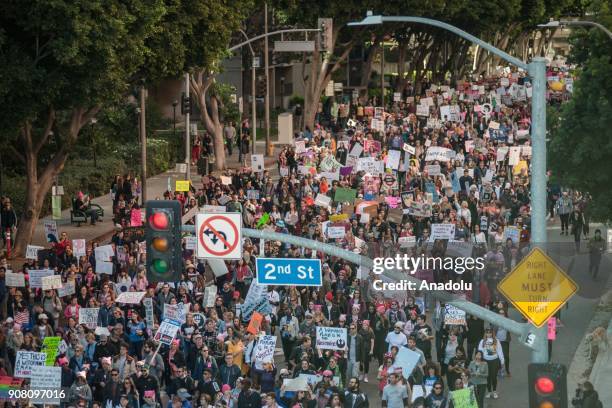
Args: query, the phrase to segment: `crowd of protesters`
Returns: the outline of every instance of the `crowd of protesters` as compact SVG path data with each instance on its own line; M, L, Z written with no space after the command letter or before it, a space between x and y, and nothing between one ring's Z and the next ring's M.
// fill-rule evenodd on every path
M111 239L114 254L111 274L98 272L94 243L88 243L85 256L74 257L71 238L64 232L43 259L10 268L5 259L0 270L26 274L26 287L0 287L4 294L2 345L5 371L11 372L18 350L38 351L46 337L59 336L63 339L55 363L62 368L62 385L67 392L64 407L174 407L285 408L368 407L372 396L364 391L364 383L374 383L385 407L453 407L452 391L471 388L480 408L487 398L499 398L498 379L511 375L510 332L468 315L464 322L447 321L445 306L426 293L377 291L372 288L373 273L345 260L283 242L244 238L242 260L226 261L229 273L221 276L183 244L184 271L179 282L148 283L143 237L130 226L131 214L138 206L139 183L119 175L112 185L115 221L123 227ZM530 234L530 96L528 80L518 73L507 72L491 79L430 87L419 96L411 89L379 110L376 104L343 102L320 107L316 129L307 129L278 155L278 169L244 168L228 170L223 177L202 176L202 186L183 193L167 191L163 198L180 200L185 214L193 207L223 206L227 212L241 212L244 227L268 230L325 242L372 258L402 253L433 256L481 256L487 261L484 271L469 270L461 275L443 268L416 271L417 278L433 282L461 280L475 284L473 291L459 294L507 317L508 304L496 290L497 283L517 264L528 249ZM267 287L267 308L259 332L277 335L280 352L275 361L253 361L259 336L245 330L249 322L240 314L247 294L256 284L255 258L260 256L321 259L323 283L320 287ZM569 196L566 192L550 187L549 211L562 217L562 233L588 236L588 197ZM168 347L153 340L168 304L191 305L177 336ZM30 287L28 270L52 268L75 293L60 297L58 291ZM348 341L344 351L317 348L316 326L346 327ZM415 369L407 377L394 361L402 346L422 355ZM320 376L303 390L286 390L287 381L302 374ZM96 328L78 323L81 308L100 308ZM122 304L114 300L122 290L146 292L140 304ZM454 224L454 236L446 239L430 238L435 224ZM231 145L241 143L239 154L249 151L230 123L224 133ZM194 164L211 148L206 138L192 149ZM214 306L205 304L206 287L217 287ZM327 237L331 226L345 228L342 238ZM148 317L144 300L152 299L153 315ZM339 189L354 195L335 200ZM426 114L416 106L428 105Z

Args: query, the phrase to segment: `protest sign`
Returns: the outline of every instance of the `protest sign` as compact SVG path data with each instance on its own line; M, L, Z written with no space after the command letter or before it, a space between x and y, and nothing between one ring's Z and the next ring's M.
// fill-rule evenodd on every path
M24 274L18 273L6 272L5 275L5 285L8 287L25 287L25 276Z
M326 208L330 206L332 201L331 197L327 196L323 194L319 193L316 197L315 201L315 205Z
M251 167L254 172L263 172L264 170L264 158L263 154L255 154L251 155Z
M113 262L101 261L97 261L96 264L96 268L95 272L98 274L103 274L112 275L113 273L114 266Z
M203 300L203 306L206 307L214 307L215 303L217 290L217 286L216 285L212 285L205 288Z
M255 347L254 355L254 359L252 359L255 363L257 369L263 369L263 363L273 362L274 358L274 354L276 345L277 337L272 335L264 335L259 338L257 343Z
M130 226L134 227L138 227L142 226L142 214L141 209L139 209L133 208L130 212ZM179 182L180 181L177 181L177 186ZM179 190L177 189L177 191L181 191Z
M454 239L455 235L455 224L449 223L435 223L431 225L431 230L430 241L438 239L445 239L449 240Z
M200 207L199 211L205 213L223 213L227 211L226 207L224 206L205 205L201 207Z
M139 304L141 300L147 292L124 292L120 294L119 295L115 300L117 303L132 304Z
M164 308L163 313L164 319L174 320L180 322L182 325L186 320L186 315L191 305L189 304L178 303L180 304L164 304Z
M398 238L398 243L400 247L405 248L414 247L416 244L416 236L408 236L406 237L402 237Z
M418 217L430 217L432 213L432 205L429 203L425 203L412 201L408 209L408 213L413 216Z
M387 168L395 170L398 170L400 162L401 155L401 151L399 150L389 150L388 153L386 165Z
M345 237L346 231L344 227L328 227L327 230L327 237L330 239L340 239Z
M242 321L249 321L254 312L256 311L262 314L266 315L272 312L271 306L268 300L268 295L267 286L258 284L254 281L250 286L241 309L242 317Z
M75 294L76 292L75 281L68 281L64 283L63 283L62 287L57 290L59 292L57 292L59 297L63 297Z
M455 157L455 153L453 150L442 147L434 146L428 148L426 154L425 161L438 161L447 162Z
M55 362L56 357L58 353L59 346L61 341L61 337L53 337L49 336L44 338L41 350L42 352L46 353L46 357L45 366L53 366Z
M26 254L26 259L38 260L38 251L44 249L44 247L40 246L31 245L27 245Z
M20 350L21 351L17 351L14 370L14 376L21 378L31 378L32 372L38 368L45 365L46 359L46 353L32 352Z
M42 289L45 290L49 290L58 289L62 287L62 280L61 275L49 275L51 276L46 276L42 278Z
M94 330L97 326L98 316L99 312L99 308L79 308L79 324L83 324L90 329Z
M258 334L260 330L261 324L263 321L264 316L260 313L256 311L253 313L246 330L249 333L256 335Z
M154 325L154 316L153 303L153 299L148 297L143 299L142 302L144 306L145 310L145 322L148 329L152 329Z
M54 271L49 269L43 270L30 270L28 271L30 287L33 288L42 288L43 285L42 278L54 275Z
M283 379L284 392L294 392L305 391L309 390L308 384L306 379L302 377L298 377L290 379L287 378Z
M466 312L450 304L446 304L445 309L444 324L451 325L466 325Z
M478 405L473 387L469 387L453 391L451 391L451 398L454 408L478 408Z
M424 117L428 117L430 113L429 110L429 105L423 104L418 104L416 107L416 115L419 116Z
M337 170L331 171L320 171L318 174L318 178L322 178L324 177L329 181L339 181L340 177L339 168L335 169Z
M75 239L73 240L72 241L72 247L74 256L77 257L85 256L86 254L86 240L84 239Z
M510 166L514 166L518 164L520 160L520 156L521 148L520 146L513 146L511 147L510 148L509 159L508 163Z
M554 317L549 318L547 322L547 339L550 340L556 340L556 326L557 324L556 317L552 316Z
M415 147L410 145L406 143L404 143L402 149L406 152L412 155L415 155L415 151L416 151Z
M363 151L363 147L360 143L356 143L350 151L348 155L349 156L356 158L359 158L361 155Z
M339 222L347 220L349 218L348 214L333 214L335 215L330 215L329 220L332 222Z
M32 371L30 379L30 390L40 390L40 393L34 393L34 397L30 399L30 403L35 404L56 405L60 405L62 399L59 394L59 392L48 392L54 390L59 390L62 388L61 384L62 368L58 366L46 366L42 367L38 367Z
M421 358L421 354L417 352L411 350L405 347L401 347L398 352L392 367L395 368L402 368L402 374L406 379L410 376Z
M299 154L300 153L304 152L307 150L305 145L306 141L304 140L296 140L295 143L295 152Z
M193 236L189 236L185 237L185 249L190 250L196 250L197 244L197 237Z
M153 339L169 346L172 342L176 336L180 328L181 322L173 321L168 319L164 319L160 325L158 330Z
M55 221L44 220L44 227L45 235L47 242L58 242L59 240L59 235L58 233L57 222Z
M252 190L247 190L247 199L252 200L252 199L257 200L260 198L260 194L259 190L254 190L250 189Z
M425 173L426 171L429 176L437 176L441 175L441 170L440 165L436 165L426 165L424 169Z
M511 226L509 226L504 229L504 241L508 240L506 239L511 239L513 243L514 244L518 244L520 239L520 231L517 227Z
M461 121L460 109L458 105L445 105L440 107L440 118L444 121L448 121L457 122Z
M336 190L334 200L336 202L340 202L344 203L347 202L352 204L355 200L357 194L356 189L346 188L336 188Z
M345 350L347 343L347 328L332 327L328 327L316 326L316 343L317 347L321 349L340 350Z
M110 262L114 256L115 254L112 245L103 245L105 246L100 246L95 248L94 252L95 254L95 258L97 262Z

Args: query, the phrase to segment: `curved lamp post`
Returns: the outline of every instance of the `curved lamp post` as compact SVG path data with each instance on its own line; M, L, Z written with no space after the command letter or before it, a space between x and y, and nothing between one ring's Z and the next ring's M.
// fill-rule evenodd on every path
M546 91L546 60L541 57L535 57L528 64L517 58L512 56L488 43L454 26L444 22L428 18L408 16L391 16L373 15L371 11L368 11L366 18L359 22L348 23L349 26L379 25L385 23L415 23L438 27L451 32L465 39L498 56L508 62L528 72L532 82L532 124L531 131L532 153L531 172L532 170L531 191L531 244L538 246L544 246L547 240L546 219ZM538 328L534 327L536 338L532 355L532 362L543 363L548 362L547 336L547 327Z

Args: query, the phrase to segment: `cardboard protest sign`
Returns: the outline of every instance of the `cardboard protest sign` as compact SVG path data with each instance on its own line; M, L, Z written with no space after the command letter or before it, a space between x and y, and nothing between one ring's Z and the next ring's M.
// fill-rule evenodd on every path
M25 275L21 273L18 273L6 272L5 277L5 283L7 287L25 287Z
M283 384L285 392L291 392L308 391L309 387L306 379L302 377L296 377L298 378L288 379L287 378L283 379Z
M410 145L406 143L404 143L402 149L406 152L412 155L415 155L416 148L415 147Z
M412 373L421 358L421 354L417 352L411 350L405 347L401 347L398 352L392 367L395 368L401 368L403 377L408 378Z
M254 354L254 358L255 364L257 369L263 369L263 363L272 362L274 361L274 354L276 345L277 337L270 335L263 335L259 337L259 338L255 347Z
M359 158L364 150L362 145L360 143L356 143L350 151L348 155L348 156L356 158Z
M160 325L159 328L154 337L154 340L158 341L169 346L172 342L176 336L180 328L181 323L172 320L164 319Z
M213 285L206 287L204 292L203 303L204 307L214 307L215 303L217 290L217 286L216 285Z
M446 304L445 309L444 324L451 325L466 325L466 312L450 304Z
M94 251L95 255L96 263L99 262L110 262L115 255L112 245L106 245L102 246L96 247Z
M511 226L507 226L504 230L504 241L508 240L506 239L511 239L513 243L514 244L518 244L520 240L520 231L517 227Z
M64 283L63 283L62 287L57 290L58 291L58 295L59 297L63 297L75 294L76 292L76 286L74 281L68 281Z
M72 241L72 247L74 256L77 257L85 256L86 254L86 240L84 239L75 239L73 240Z
M34 393L34 397L30 399L30 403L35 404L56 405L60 405L62 398L55 392L48 392L52 390L59 390L62 388L61 384L62 368L58 366L46 366L42 367L38 367L34 370L32 372L30 379L30 389L45 391L38 393Z
M50 336L44 338L42 347L41 351L46 353L46 357L45 366L53 366L58 353L59 346L61 341L61 337L48 337Z
M430 113L429 110L429 105L425 104L418 104L416 107L416 115L419 116L424 117L428 117Z
M440 165L436 165L426 165L424 169L425 173L426 171L429 176L437 176L441 175L441 169Z
M43 270L28 270L29 279L29 283L31 288L42 288L43 284L43 277L53 276L55 271L48 269Z
M185 237L185 249L190 250L196 250L197 244L197 237L193 236L189 236Z
M58 289L62 287L62 280L61 275L49 275L51 276L46 276L42 278L42 288L43 290L47 290Z
M386 165L387 168L395 170L398 170L400 162L401 156L401 151L399 150L389 150L388 153Z
M350 203L354 203L357 193L355 189L347 188L337 188L335 193L334 200L335 202Z
M451 399L453 403L453 407L458 408L478 408L478 405L473 387L469 387L453 391L451 391Z
M258 334L260 330L261 324L263 321L264 316L260 313L256 311L252 313L252 316L248 326L246 330L249 333L256 335Z
M455 157L455 153L453 150L442 147L434 146L428 148L426 154L425 161L438 161L447 162Z
M316 326L316 343L317 347L321 349L340 350L345 350L347 343L347 328L332 327L328 327Z
M449 240L454 239L455 235L455 224L449 223L435 223L431 225L431 231L430 240L432 241L438 239L445 239Z
M252 155L251 156L251 167L254 172L263 172L265 167L263 154L254 154Z
M153 299L151 298L145 298L141 300L145 309L145 320L146 326L148 329L152 329L154 325L154 320Z
M508 163L510 166L514 166L518 164L520 160L520 156L521 148L520 146L511 146L510 149L509 159Z
M407 248L414 247L416 244L416 236L408 236L406 237L402 237L398 238L398 244L403 248Z
M348 220L349 217L348 214L333 214L335 215L330 215L329 220L332 222L339 222L343 221Z
M344 227L339 227L333 226L335 227L328 227L327 230L327 237L330 239L340 239L345 237L346 231Z
M255 311L260 313L266 315L272 312L271 306L268 300L267 286L259 284L253 281L250 286L241 309L242 317L242 321L249 321Z
M27 245L26 254L26 259L38 260L38 251L44 249L44 247L40 246L31 245Z
M21 351L17 351L14 370L14 376L21 378L32 378L32 372L38 368L44 366L46 361L46 353L32 352L20 350Z
M94 330L97 326L98 316L99 312L99 308L80 308L79 311L79 324L83 324L90 329Z
M131 304L139 304L141 300L147 292L123 292L114 300L118 303Z
M59 235L56 221L52 221L46 220L44 222L44 227L45 235L47 242L58 242L59 240Z
M330 206L332 201L331 197L327 196L323 194L320 193L316 195L315 201L315 205L326 208Z

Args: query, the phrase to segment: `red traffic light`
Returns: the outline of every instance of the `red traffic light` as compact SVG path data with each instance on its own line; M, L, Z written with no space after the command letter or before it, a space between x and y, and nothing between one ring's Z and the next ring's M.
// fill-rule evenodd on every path
M555 385L554 381L547 377L541 377L536 380L535 384L535 388L538 393L546 395L549 394L553 393L555 390Z
M149 221L150 226L156 230L164 230L168 229L169 225L169 216L164 212L156 212L150 216Z

